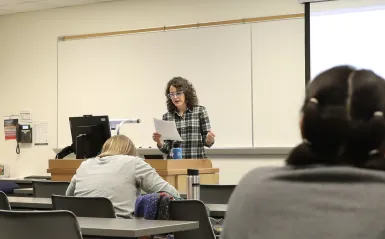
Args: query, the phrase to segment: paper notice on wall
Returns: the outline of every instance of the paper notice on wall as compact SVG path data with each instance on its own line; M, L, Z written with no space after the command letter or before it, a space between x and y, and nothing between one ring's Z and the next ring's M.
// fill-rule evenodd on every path
M34 144L37 145L48 145L48 122L38 122L34 124L33 129Z
M18 118L10 117L4 117L4 130L5 140L15 140L16 138L16 127L18 123Z
M19 113L19 123L22 124L32 124L32 119L31 112L26 110L21 110Z

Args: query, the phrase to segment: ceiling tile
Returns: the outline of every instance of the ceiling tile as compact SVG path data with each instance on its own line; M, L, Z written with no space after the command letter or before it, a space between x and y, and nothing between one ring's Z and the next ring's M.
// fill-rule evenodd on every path
M0 15L2 15L11 14L15 12L11 10L8 10L0 9Z
M73 6L89 4L93 4L103 2L116 1L118 0L0 0L0 15L15 13L20 12L25 12L43 10L56 8Z
M1 5L1 9L6 10L10 10L16 12L22 12L31 11L42 10L52 8L52 6L45 4L44 5L44 1L40 1L36 2L25 2L17 4L13 4L2 6Z
M94 0L94 2L106 2L115 1L117 0Z
M47 0L43 2L45 3L55 7L63 7L68 6L83 5L85 4L96 3L92 0Z
M28 0L0 0L0 6L9 5L17 4L25 2L31 2ZM32 0L30 0L32 1L34 0ZM38 0L35 0L36 1Z

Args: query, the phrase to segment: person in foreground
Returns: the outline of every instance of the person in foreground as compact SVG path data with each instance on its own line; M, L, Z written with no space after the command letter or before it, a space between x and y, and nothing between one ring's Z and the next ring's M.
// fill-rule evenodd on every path
M324 239L374 239L385 238L385 172L385 140L385 80L368 70L360 70L347 66L338 66L319 74L308 86L302 110L301 129L303 143L294 148L286 160L287 167L266 169L254 169L241 180L230 199L222 234L222 239L245 238L275 239L279 238L294 239L307 239L311 238Z
M101 154L94 158L87 159L86 161L82 162L72 179L70 184L66 192L66 196L103 197L108 198L113 204L117 217L132 218L137 197L141 195L141 189L147 193L155 193L161 191L166 192L175 197L180 197L178 191L172 186L168 182L164 181L152 167L142 159L136 156L136 149L132 141L127 137L123 135L116 135L107 140L103 146Z
M180 142L182 150L182 158L188 159L197 158L207 158L206 156L204 147L211 147L215 141L215 135L211 130L210 121L205 107L198 105L198 98L195 89L191 83L185 79L180 77L176 77L168 82L165 94L167 98L167 104L168 112L163 115L163 120L171 121L175 121L177 129L184 142ZM172 158L171 154L175 142L167 140L163 141L159 133L155 132L153 135L153 139L157 144L158 148L170 158Z

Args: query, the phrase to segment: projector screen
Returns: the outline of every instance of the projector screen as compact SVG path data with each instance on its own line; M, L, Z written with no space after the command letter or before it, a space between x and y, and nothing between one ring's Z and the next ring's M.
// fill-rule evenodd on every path
M379 75L385 78L385 69L383 57L385 56L385 29L383 25L385 21L385 1L378 1L342 0L338 1L314 3L310 4L311 14L310 26L311 70L311 79L321 72L329 68L337 65L346 64L361 68L371 69Z

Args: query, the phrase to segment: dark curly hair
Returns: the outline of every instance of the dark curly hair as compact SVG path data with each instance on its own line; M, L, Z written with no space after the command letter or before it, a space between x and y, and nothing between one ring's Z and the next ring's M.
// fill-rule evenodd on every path
M173 112L176 108L172 101L168 96L170 92L170 87L173 86L179 91L183 91L183 92L185 96L185 100L187 107L187 108L191 109L196 106L198 105L198 98L196 94L196 91L193 85L187 80L181 77L173 77L168 83L165 91L165 95L167 99L167 108L169 112Z

